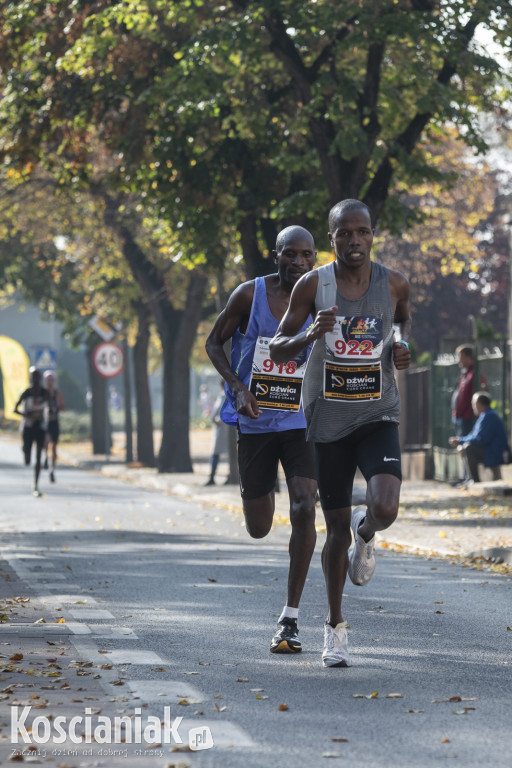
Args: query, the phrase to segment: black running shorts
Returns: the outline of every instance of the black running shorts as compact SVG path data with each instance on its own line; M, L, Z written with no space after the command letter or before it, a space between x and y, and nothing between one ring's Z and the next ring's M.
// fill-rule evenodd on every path
M49 420L48 425L47 431L50 441L51 442L57 444L59 440L60 431L59 426L59 420Z
M29 427L25 427L22 432L23 450L25 454L30 456L32 444L35 442L38 447L43 448L45 440L45 430L41 427L39 423L37 423Z
M252 433L238 433L238 459L241 494L243 499L254 499L266 495L274 489L276 483L279 461L281 462L287 481L294 476L316 479L314 453L313 444L305 442L305 429L295 429L278 432Z
M353 482L358 467L367 481L372 477L379 474L391 474L402 480L401 465L401 456L397 423L389 422L375 422L358 428L348 435L329 443L315 443L315 454L319 492L322 508L328 510L351 507Z

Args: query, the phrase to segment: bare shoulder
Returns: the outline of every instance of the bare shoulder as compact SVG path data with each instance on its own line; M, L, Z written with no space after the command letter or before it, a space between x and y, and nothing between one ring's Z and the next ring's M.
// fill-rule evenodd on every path
M241 314L249 314L251 309L254 295L255 281L251 280L241 284L233 291L228 300L226 307L226 311Z
M303 300L309 300L314 302L316 295L318 284L318 274L316 270L308 272L300 278L294 287L292 293L292 297L294 296Z
M406 299L409 295L409 281L403 273L397 270L386 268L388 272L388 276L391 293L398 299Z

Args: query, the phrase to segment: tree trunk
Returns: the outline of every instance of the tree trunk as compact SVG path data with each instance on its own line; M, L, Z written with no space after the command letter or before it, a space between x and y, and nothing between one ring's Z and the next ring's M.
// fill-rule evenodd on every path
M119 212L120 202L108 195L104 189L98 187L94 192L101 195L105 203L104 220L119 237L123 255L143 293L148 306L154 318L162 346L164 379L163 426L162 442L157 464L159 472L192 472L189 441L189 399L190 395L189 360L202 312L202 305L207 282L207 275L197 268L190 273L185 309L179 310L174 307L171 295L169 270L164 274L140 246L129 226L125 224Z
M110 455L110 439L111 435L107 402L107 379L99 375L94 367L92 360L92 355L94 348L99 341L97 337L89 342L87 358L88 362L90 387L92 395L91 406L91 435L94 455L103 454Z
M190 375L189 363L192 346L195 339L199 322L201 318L202 304L207 283L207 276L196 268L190 275L185 306L175 323L169 323L160 330L164 364L163 436L158 459L158 472L193 472L190 455L189 430Z
M125 460L127 464L133 462L133 434L132 415L131 392L130 350L125 336L122 343L123 355L123 375L124 397L125 430L126 448L126 453Z
M135 305L138 321L137 335L136 342L133 349L137 420L137 458L139 462L149 467L154 467L156 463L154 451L153 432L153 421L151 399L148 378L148 350L150 334L150 325L149 321L150 313L146 303L140 299Z
M247 279L250 280L258 276L269 274L275 271L275 264L273 258L264 258L258 246L258 220L254 214L248 214L239 222L238 229L240 236L240 240L246 271ZM272 247L275 248L275 241Z

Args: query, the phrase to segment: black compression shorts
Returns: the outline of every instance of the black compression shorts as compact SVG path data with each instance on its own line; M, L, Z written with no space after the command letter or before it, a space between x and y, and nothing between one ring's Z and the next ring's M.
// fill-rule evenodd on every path
M31 426L24 427L22 434L23 450L26 456L30 457L32 445L34 441L39 448L43 448L46 434L45 430L40 426L40 422L37 422Z
M57 419L48 421L47 433L51 442L57 444L59 440L60 431L59 426L59 421Z
M313 445L305 441L305 429L294 429L279 432L251 433L238 433L238 459L241 494L244 499L254 499L266 495L274 489L280 460L287 480L295 476L316 479Z
M401 456L397 423L389 422L375 422L358 428L348 435L329 443L315 443L315 455L320 499L324 510L328 510L351 507L354 476L358 467L367 481L372 477L379 474L391 474L402 480L401 465Z

